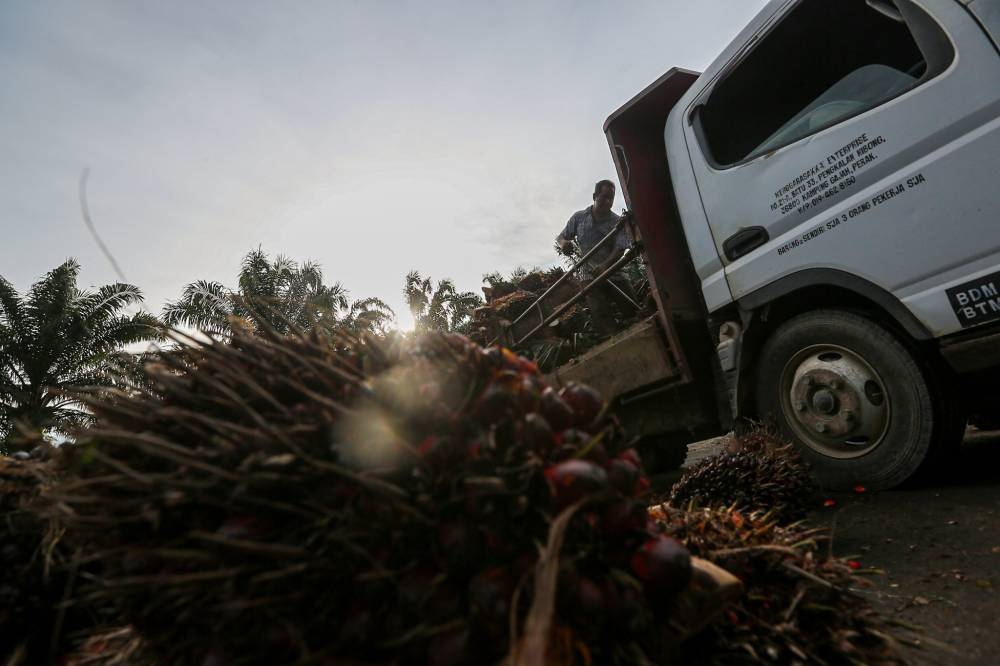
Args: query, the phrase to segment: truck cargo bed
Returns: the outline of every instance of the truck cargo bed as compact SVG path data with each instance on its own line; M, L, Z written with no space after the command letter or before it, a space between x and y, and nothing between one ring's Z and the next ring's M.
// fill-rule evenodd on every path
M624 331L553 371L548 378L557 385L573 381L587 384L597 389L610 398L620 396L673 379L680 379L681 375L670 355L666 337L657 316L652 316L635 324Z

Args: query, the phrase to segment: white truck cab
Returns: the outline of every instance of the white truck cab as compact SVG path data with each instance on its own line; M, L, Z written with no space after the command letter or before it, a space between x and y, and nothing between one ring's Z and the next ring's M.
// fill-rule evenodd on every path
M692 301L663 239L676 224L704 318L718 351L716 374L724 378L733 415L773 421L796 442L826 486L890 487L907 480L962 439L970 400L982 399L977 411L1000 410L995 379L1000 365L1000 0L772 0L703 75L674 69L610 117L605 127L628 201L646 244L645 254L663 309ZM658 175L660 192L654 193L649 182L658 154L648 144L658 116L667 171ZM670 330L683 315L671 313L663 325Z

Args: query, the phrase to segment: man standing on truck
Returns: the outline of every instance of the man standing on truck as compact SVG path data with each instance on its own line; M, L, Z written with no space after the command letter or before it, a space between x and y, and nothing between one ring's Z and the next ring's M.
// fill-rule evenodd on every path
M573 251L572 240L576 239L584 256L591 250L617 226L620 217L611 211L615 195L615 185L609 180L601 180L594 186L593 205L572 215L564 229L556 238L556 242L564 255L571 256ZM611 336L616 329L612 308L612 304L616 305L626 319L632 316L637 310L635 293L625 276L616 272L605 281L587 294L594 330L601 336ZM622 257L631 244L624 228L619 228L613 240L596 252L578 272L583 287L600 276Z

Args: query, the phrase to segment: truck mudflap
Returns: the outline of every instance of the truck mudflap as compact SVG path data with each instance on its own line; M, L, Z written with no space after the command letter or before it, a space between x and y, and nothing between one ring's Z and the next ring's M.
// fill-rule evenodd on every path
M658 317L654 315L636 324L577 358L553 371L547 378L552 384L561 385L571 382L578 382L590 385L609 398L622 396L645 388L683 381L684 377L682 370L672 353Z

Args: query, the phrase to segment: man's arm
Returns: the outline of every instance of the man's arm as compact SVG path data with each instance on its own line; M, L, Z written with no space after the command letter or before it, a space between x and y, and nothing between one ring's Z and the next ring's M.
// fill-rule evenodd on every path
M563 254L567 256L571 256L574 248L572 242L576 235L576 229L575 216L572 216L564 228L556 238L555 241Z
M595 276L599 276L612 267L632 246L631 236L626 230L625 226L618 228L612 251L608 258L597 267ZM631 218L631 213L625 212L622 219L627 223Z
M562 253L567 256L571 256L573 252L573 246L572 242L564 237L563 233L561 233L556 237L555 241L557 245Z

